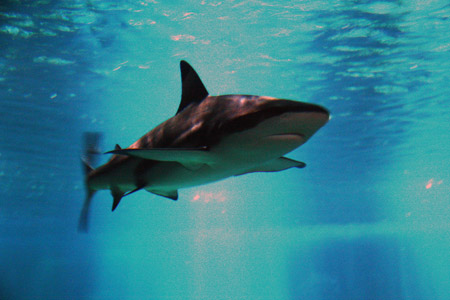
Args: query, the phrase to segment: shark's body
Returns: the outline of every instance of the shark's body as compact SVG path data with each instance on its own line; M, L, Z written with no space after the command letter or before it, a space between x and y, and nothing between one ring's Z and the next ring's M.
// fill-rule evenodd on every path
M86 229L89 205L93 194L99 190L110 189L114 199L113 211L123 196L141 189L175 200L178 198L178 189L205 184L233 176L256 172L270 172L279 171L294 167L301 168L305 167L304 163L283 157L287 153L302 145L321 127L329 120L329 114L327 110L317 105L288 100L257 96L239 95L208 96L208 93L197 74L188 63L182 61L180 65L182 78L182 99L177 114L149 132L126 149L118 147L109 153L115 154L107 163L95 169L86 166L86 182L87 196L80 220L80 229Z

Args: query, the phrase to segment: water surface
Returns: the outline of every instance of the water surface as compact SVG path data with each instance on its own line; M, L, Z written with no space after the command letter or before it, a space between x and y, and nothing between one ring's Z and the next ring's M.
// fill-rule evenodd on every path
M449 215L450 145L449 137L450 53L450 5L445 1L170 1L5 1L0 4L0 299L405 299L450 299ZM116 211L111 214L112 199L107 192L99 193L93 202L90 234L77 234L76 227L84 196L80 162L82 132L103 131L103 150L112 150L116 143L125 147L176 112L180 97L179 61L183 59L193 65L211 94L241 93L271 96L321 104L331 111L333 119L306 144L287 156L308 163L307 168L271 174L251 174L181 191L177 203L141 191L124 199Z

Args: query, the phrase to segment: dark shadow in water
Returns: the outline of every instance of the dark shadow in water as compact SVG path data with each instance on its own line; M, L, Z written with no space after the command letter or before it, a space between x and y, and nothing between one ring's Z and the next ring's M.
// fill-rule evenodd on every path
M367 238L336 240L321 242L309 247L296 254L291 262L292 267L290 277L292 278L290 290L292 299L338 300L359 299L375 300L382 299L411 300L424 298L417 285L417 268L410 262L411 253L405 249L404 245L399 243L393 238L372 238ZM313 257L312 261L305 261L300 257Z

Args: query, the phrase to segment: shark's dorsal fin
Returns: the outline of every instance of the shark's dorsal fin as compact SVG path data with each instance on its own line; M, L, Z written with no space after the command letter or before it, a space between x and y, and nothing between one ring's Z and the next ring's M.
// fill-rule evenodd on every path
M202 82L195 70L185 61L181 61L180 64L181 75L182 85L182 95L180 105L178 109L177 114L183 110L186 107L192 103L198 103L208 96L208 92Z
M122 149L117 143L115 146L115 150L121 150Z

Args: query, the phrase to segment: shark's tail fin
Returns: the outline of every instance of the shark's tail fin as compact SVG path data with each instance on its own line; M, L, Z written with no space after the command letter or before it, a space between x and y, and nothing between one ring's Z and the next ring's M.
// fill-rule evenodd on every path
M94 170L92 166L97 162L98 154L100 154L99 143L100 145L101 134L96 132L88 132L84 134L84 153L82 159L84 174L85 186L86 192L86 196L80 216L79 220L78 231L81 232L87 232L88 228L89 211L90 205L92 198L95 193L95 190L90 189L87 184L87 180L90 173Z

